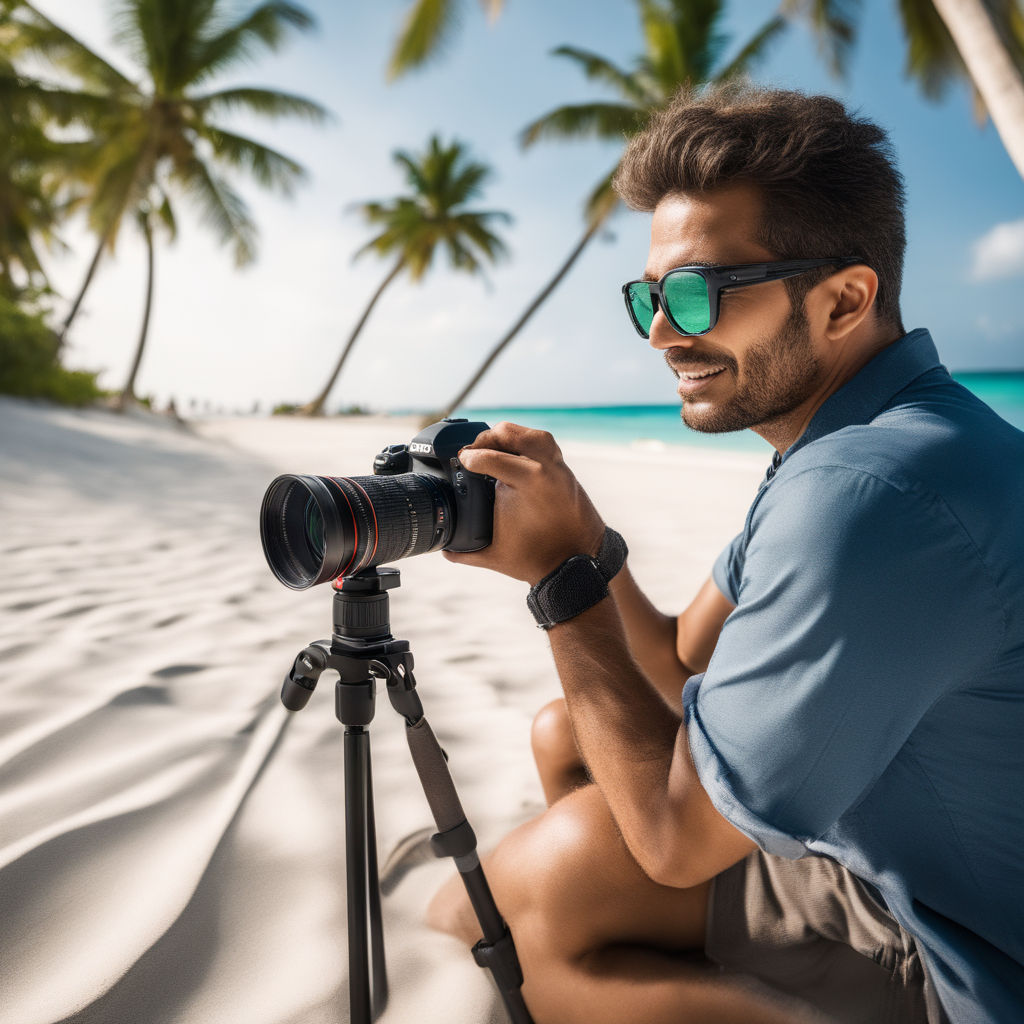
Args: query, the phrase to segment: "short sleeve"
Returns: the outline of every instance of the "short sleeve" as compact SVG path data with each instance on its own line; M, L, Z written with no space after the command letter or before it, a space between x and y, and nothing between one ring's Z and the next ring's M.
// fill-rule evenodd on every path
M939 497L900 488L860 470L843 467L814 467L773 483L752 516L737 607L726 622L706 674L689 680L683 696L691 753L706 791L719 811L766 850L790 857L801 856L804 844L818 838L877 781L933 702L991 658L1003 632L998 604L973 543Z
M740 574L742 569L743 537L742 533L734 538L719 555L712 568L712 578L721 593L731 601L734 605L738 603L738 594Z

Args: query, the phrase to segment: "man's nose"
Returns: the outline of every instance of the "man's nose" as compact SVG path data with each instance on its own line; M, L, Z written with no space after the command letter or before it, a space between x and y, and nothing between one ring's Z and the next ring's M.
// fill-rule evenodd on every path
M693 337L681 334L675 330L665 315L659 303L656 308L649 332L649 343L652 348L659 350L682 347L690 347L693 343Z

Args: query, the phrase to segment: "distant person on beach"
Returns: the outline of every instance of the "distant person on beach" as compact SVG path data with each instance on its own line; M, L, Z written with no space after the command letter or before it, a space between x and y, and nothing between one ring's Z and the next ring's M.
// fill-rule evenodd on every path
M948 375L927 330L904 331L899 302L905 240L902 181L883 130L826 97L743 87L682 93L628 144L615 184L630 207L653 212L650 249L642 279L623 288L632 327L662 353L677 379L684 424L700 432L754 430L777 450L744 525L682 615L657 612L630 575L621 538L608 530L548 434L504 423L480 435L461 457L467 469L497 477L494 542L482 552L448 557L530 583L530 609L548 632L565 697L540 711L532 738L549 810L508 836L484 863L499 906L510 922L525 975L524 996L538 1024L641 1024L789 1019L754 989L725 984L733 971L796 997L832 1021L1008 1024L1024 1017L1024 438ZM455 879L434 898L430 921L472 943L480 930ZM701 501L701 481L693 478L680 518ZM942 288L955 287L959 259L951 259ZM701 954L727 972L698 971Z

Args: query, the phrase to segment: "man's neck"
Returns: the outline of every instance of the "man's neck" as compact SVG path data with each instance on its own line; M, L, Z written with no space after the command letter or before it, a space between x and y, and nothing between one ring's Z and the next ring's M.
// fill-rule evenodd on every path
M839 358L827 368L812 395L797 407L789 412L750 428L770 444L782 456L801 437L822 405L836 392L855 376L877 355L904 335L894 333L892 329L886 329L869 338L860 341L848 349L848 354Z

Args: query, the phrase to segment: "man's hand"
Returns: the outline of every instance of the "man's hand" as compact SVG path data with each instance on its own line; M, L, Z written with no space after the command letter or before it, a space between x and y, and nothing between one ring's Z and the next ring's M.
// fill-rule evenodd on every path
M549 433L503 422L477 436L473 443L462 450L458 458L466 470L496 478L493 543L480 551L471 553L443 552L450 561L485 567L534 585L574 554L598 554L604 534L604 524L584 490L564 462L559 447Z

